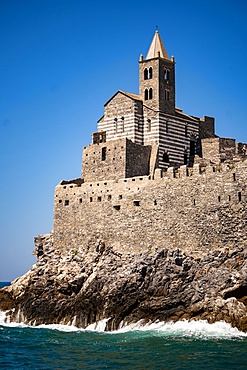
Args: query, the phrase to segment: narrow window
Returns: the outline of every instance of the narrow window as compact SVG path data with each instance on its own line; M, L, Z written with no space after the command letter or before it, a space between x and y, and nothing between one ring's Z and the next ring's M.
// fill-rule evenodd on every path
M65 200L65 206L68 206L69 204L69 200Z
M157 201L158 200L154 199L154 205L157 205Z
M146 67L144 70L144 80L147 80L148 78L148 70Z
M149 73L148 78L151 79L152 79L153 73L152 67L149 68Z
M230 202L231 200L231 196L229 194L228 199Z
M81 199L80 197L79 202L82 203L82 198Z
M153 90L151 87L149 90L149 99L152 99L153 97Z
M170 94L169 90L165 90L165 100L170 100Z
M238 192L238 201L240 202L242 197L241 196L241 192Z
M195 198L193 201L194 206L196 203Z
M219 195L218 197L218 202L220 202L221 201L221 197Z
M185 137L189 136L188 135L188 127L189 126L185 125Z
M149 118L147 121L147 131L150 132L151 130L151 121Z
M121 200L122 199L122 195L119 195L119 200Z
M233 173L233 181L236 181L236 175L237 174Z
M105 147L102 148L102 153L101 157L102 161L105 161L106 159L106 152L107 148Z
M148 89L145 89L144 100L148 100Z
M125 130L124 123L124 117L123 116L121 117L122 123L122 132L126 131Z
M163 162L168 163L169 163L169 156L167 152L164 152L163 155Z
M90 196L90 202L94 201L93 200L92 196L91 198Z
M169 70L165 69L164 72L164 80L168 81L169 79L169 73L170 75Z

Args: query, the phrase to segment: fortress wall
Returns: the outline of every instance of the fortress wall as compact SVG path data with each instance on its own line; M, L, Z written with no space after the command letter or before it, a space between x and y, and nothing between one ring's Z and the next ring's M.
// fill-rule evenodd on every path
M55 191L54 218L54 247L60 249L95 247L96 240L100 240L110 246L124 253L139 251L147 251L155 247L179 248L196 254L217 247L228 248L245 245L247 237L247 221L246 202L247 198L246 179L247 161L237 163L231 167L222 167L220 171L214 172L211 169L200 174L198 170L191 176L185 176L185 172L181 171L180 178L171 178L165 177L151 181L147 176L113 181L104 181L92 183L85 183L78 186L71 184L57 186Z

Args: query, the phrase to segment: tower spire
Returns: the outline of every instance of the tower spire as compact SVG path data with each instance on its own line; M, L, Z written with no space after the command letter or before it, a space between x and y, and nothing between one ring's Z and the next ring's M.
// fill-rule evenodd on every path
M164 59L169 59L169 58L163 43L158 31L158 29L157 28L148 51L146 58L146 60L154 58L159 56Z

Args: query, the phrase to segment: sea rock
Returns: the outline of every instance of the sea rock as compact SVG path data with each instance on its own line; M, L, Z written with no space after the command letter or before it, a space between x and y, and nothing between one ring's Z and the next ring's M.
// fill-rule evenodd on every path
M211 323L223 320L243 331L247 331L247 254L245 250L238 248L231 251L214 250L206 255L196 258L179 250L156 249L138 254L123 254L99 242L96 246L73 249L69 250L66 255L53 248L53 240L52 233L35 237L35 253L37 257L37 263L22 277L13 281L11 285L0 290L0 310L7 311L8 319L16 322L20 321L33 325L52 323L74 324L83 328L102 319L108 318L106 330L114 330L123 325L142 320L146 322L162 321L193 320L204 319Z

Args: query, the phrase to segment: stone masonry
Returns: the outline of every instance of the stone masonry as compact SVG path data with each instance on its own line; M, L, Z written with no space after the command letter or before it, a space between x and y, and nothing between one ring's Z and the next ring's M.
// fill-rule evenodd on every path
M246 242L246 202L247 198L246 181L247 166L245 144L236 143L234 139L218 138L214 132L214 118L205 116L201 119L187 114L175 106L175 68L174 57L169 58L157 30L148 52L146 59L141 55L139 63L140 67L140 95L119 91L105 104L104 114L98 122L98 132L94 133L92 143L84 148L82 160L82 178L62 182L56 186L54 204L54 247L62 251L81 248L94 249L99 242L127 254L150 250L154 246L158 248L180 249L196 255L214 249L244 246Z

